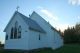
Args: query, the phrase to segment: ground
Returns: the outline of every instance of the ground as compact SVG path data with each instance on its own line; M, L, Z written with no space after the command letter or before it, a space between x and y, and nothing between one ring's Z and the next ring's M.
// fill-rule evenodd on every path
M43 49L33 52L33 51L29 53L80 53L80 45L78 44L65 44L63 47L56 50L53 50L49 48L47 49ZM15 51L5 51L1 49L0 52L1 53L21 53L23 52Z

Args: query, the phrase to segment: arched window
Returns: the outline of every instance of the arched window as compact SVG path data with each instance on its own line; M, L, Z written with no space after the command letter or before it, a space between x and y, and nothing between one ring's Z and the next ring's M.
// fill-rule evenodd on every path
M39 35L39 41L41 38L39 33Z
M13 39L13 35L14 31L13 32L13 28L12 26L11 31L10 39Z
M19 26L18 31L18 38L21 38L21 30L22 30L21 26Z
M15 26L14 31L14 39L18 38L17 37L17 28Z
M6 35L6 40L8 40L8 35Z
M18 22L16 20L15 25L15 27L18 28Z
M18 22L16 20L14 30L14 39L16 39L18 35L18 28L17 30L18 26Z

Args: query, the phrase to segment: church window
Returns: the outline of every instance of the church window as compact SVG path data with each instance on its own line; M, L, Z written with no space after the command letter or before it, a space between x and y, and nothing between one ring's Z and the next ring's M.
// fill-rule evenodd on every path
M39 41L41 38L39 33L39 35Z
M15 27L18 28L18 22L16 20L15 25Z
M18 32L17 34L18 30L17 27L18 29L18 22L16 20L14 30L14 39L16 39L18 35Z
M17 37L17 28L15 26L14 31L14 39L18 38Z
M6 40L8 40L8 35L6 35Z
M14 31L13 30L13 26L11 29L11 34L10 39L13 39L13 35Z
M18 31L18 38L21 38L21 30L22 30L21 26L19 26Z

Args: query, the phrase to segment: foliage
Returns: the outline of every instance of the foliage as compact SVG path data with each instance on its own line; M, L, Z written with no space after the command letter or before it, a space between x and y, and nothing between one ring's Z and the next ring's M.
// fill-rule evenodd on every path
M63 38L63 32L61 32L60 28L59 31L58 31Z
M4 47L4 44L0 44L0 47Z
M68 29L67 28L64 32L64 42L67 43L80 43L80 24L76 24L75 26L70 28L69 26Z

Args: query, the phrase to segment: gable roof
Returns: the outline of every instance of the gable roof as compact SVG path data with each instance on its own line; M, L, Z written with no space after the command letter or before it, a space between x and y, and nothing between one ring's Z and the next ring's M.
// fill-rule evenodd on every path
M46 32L37 24L37 22L31 19L17 11L16 11L13 16L12 19L17 13L26 23L27 24L29 25L29 29L33 30L44 33ZM8 24L7 27L9 25L10 21ZM13 19L9 20L11 21ZM8 27L4 28L6 29ZM5 31L5 30L4 30L4 31Z
M30 18L29 18L22 14L18 12L17 12L23 19L29 26L29 30L30 29L37 31L44 33L45 33L45 32L36 21L35 21Z
M55 28L48 22L37 13L34 11L33 12L31 15L31 16L35 14L41 18L42 18L42 20L46 22L51 28L53 30L59 33L57 29Z

